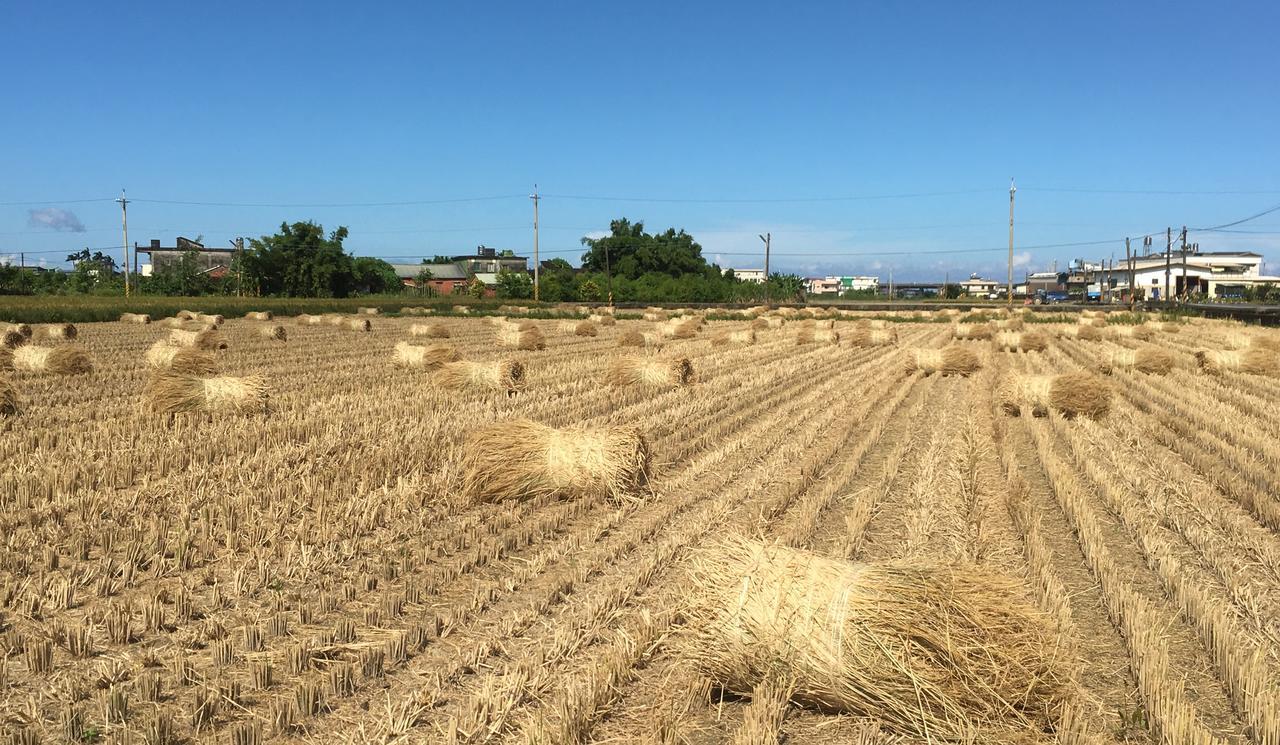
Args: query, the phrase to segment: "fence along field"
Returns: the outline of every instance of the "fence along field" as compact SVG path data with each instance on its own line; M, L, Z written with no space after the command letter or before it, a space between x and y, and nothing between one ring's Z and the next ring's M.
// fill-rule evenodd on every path
M6 742L233 743L291 742L732 743L1063 742L1280 743L1280 389L1276 332L1217 322L1034 324L1020 318L877 317L754 311L754 321L713 321L651 309L645 321L392 317L376 314L233 318L191 312L180 318L0 328L0 722Z

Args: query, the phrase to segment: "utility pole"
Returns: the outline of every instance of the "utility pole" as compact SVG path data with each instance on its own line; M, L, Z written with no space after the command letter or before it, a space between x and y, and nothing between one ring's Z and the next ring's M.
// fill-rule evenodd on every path
M1182 279L1182 286L1180 296L1184 303L1189 296L1189 292L1187 272L1187 229L1183 225L1181 236Z
M122 211L123 245L124 261L124 280L125 296L130 297L130 262L127 223L127 207L128 201L125 195L125 190L122 188L122 196L115 201L121 205Z
M1014 183L1014 181L1011 177L1009 216L1009 234L1008 267L1007 307L1011 309L1013 297L1013 260L1014 238L1014 205L1016 189Z
M605 242L605 255L606 271L608 290L608 306L612 308L613 304L612 279L609 253L607 241Z
M242 260L243 254L243 237L239 237L229 242L236 251L236 258L235 263L237 271L237 296L242 296L243 274Z
M533 201L534 213L534 283L533 290L534 294L533 298L537 303L540 299L540 272L539 249L539 224L538 211L540 198L537 185L535 183L534 193L529 197Z
M893 271L891 267L889 270L889 300L892 305L895 295L894 290Z
M759 236L764 243L765 249L764 273L765 305L768 306L770 301L769 283L769 271L771 240L771 233L767 233Z
M1171 227L1167 229L1166 255L1165 292L1164 301L1167 306L1170 301L1170 286L1171 264L1172 239L1171 234Z

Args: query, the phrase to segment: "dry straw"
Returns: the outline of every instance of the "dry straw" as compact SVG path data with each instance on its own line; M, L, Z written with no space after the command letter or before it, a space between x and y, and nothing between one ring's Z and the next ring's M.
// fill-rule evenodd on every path
M1147 374L1166 375L1175 367L1175 357L1172 352L1156 347L1145 347L1138 350L1121 349L1112 351L1100 366L1100 372L1109 375L1118 370L1131 370Z
M598 335L598 328L596 324L588 320L589 321L582 321L577 323L573 331L576 336L589 337L594 337Z
M897 343L897 330L886 328L875 328L859 325L845 335L853 347L868 347L892 345Z
M1149 327L1142 325L1117 325L1109 327L1109 333L1112 338L1119 339L1147 340L1151 338L1154 334L1153 330Z
M259 330L259 335L270 340L287 341L287 333L285 327L281 325L262 326Z
M399 342L394 346L393 359L396 364L406 367L422 367L428 369L435 369L447 363L456 362L460 359L457 350L450 346L442 345L419 346L410 344L406 342Z
M251 311L245 314L245 320L265 321L269 321L273 320L273 313L269 311Z
M167 371L153 376L147 390L147 398L151 407L158 412L167 413L208 412L213 413L246 413L266 411L269 398L269 393L264 379L260 376L238 377L204 377L172 371Z
M649 310L643 313L642 316L643 320L651 322L658 322L665 321L667 317L665 313L666 312Z
M1090 326L1097 328L1103 328L1108 325L1105 319L1098 317L1083 317L1077 320L1077 325Z
M196 320L201 314L197 312L188 310L179 310L174 317L180 320Z
M699 670L730 692L749 695L759 683L782 677L794 683L791 701L821 710L874 718L896 732L933 741L977 741L975 735L1020 735L1028 739L1051 727L1058 714L1074 697L1073 668L1064 658L1050 619L1025 601L1022 582L973 566L898 562L856 564L786 547L731 537L694 555L685 609L692 638L687 648Z
M781 329L785 322L785 318L777 316L770 316L763 319L768 329Z
M148 366L158 369L169 369L182 373L194 375L211 375L216 369L215 357L210 352L192 347L177 347L162 341L158 341L149 348L144 356Z
M19 409L17 391L11 380L6 377L0 377L0 417L9 417L17 415Z
M33 334L32 326L22 323L15 324L11 323L0 323L0 332L11 332L19 335L27 339L31 338Z
M422 316L431 314L432 310L422 306L413 306L411 307L405 307L401 308L400 313L407 316Z
M1048 345L1048 339L1042 332L998 331L994 337L995 346L1004 351L1044 351Z
M753 328L739 330L719 332L711 337L711 343L715 346L738 345L752 345L756 343L756 334Z
M953 375L969 376L981 368L981 362L977 354L967 348L959 346L949 346L941 350L931 349L916 349L906 363L906 371L909 375L919 371L927 375L938 373L944 376Z
M513 360L505 360L490 362L464 361L442 363L433 377L434 383L446 389L463 390L493 391L511 394L524 390L526 383L523 363Z
M322 324L325 320L323 316L310 314L300 314L294 318L296 322L301 325L317 325Z
M1012 331L1018 331L1022 330L1025 324L1022 318L1015 317L1002 320L998 320L993 322L996 329Z
M624 386L637 385L646 387L663 388L686 386L693 382L694 372L690 359L684 357L668 360L650 357L624 357L612 359L604 380L613 386Z
M36 373L46 373L64 375L87 373L93 370L92 359L85 350L73 346L45 347L28 344L14 349L12 353L12 366L17 370Z
M372 322L368 319L362 319L354 318L347 320L346 325L352 330L358 332L372 332Z
M612 314L593 314L588 316L588 320L601 326L611 326L616 325L617 321Z
M993 334L993 330L990 325L985 323L980 324L958 323L952 327L953 337L958 340L990 340Z
M322 318L324 322L335 327L347 325L348 321L347 317L341 314L331 313L329 314L324 314Z
M819 344L838 344L840 337L839 333L829 328L823 328L803 327L796 334L796 345Z
M1018 375L1008 378L1000 387L997 396L1001 409L1007 414L1014 416L1027 412L1037 417L1046 416L1051 409L1070 419L1081 415L1095 420L1106 415L1110 409L1111 389L1106 383L1087 373L1075 372L1055 376L1041 375Z
M1207 373L1217 375L1227 371L1269 377L1280 377L1280 356L1271 350L1254 348L1242 351L1196 351L1195 356L1199 367Z
M0 335L0 348L7 349L12 349L28 342L28 337L22 335L20 332L12 330L4 330Z
M221 326L225 320L222 315L198 313L193 320L200 323L216 326L214 327Z
M619 347L639 347L660 348L663 344L663 339L657 334L650 332L641 332L634 329L623 332L618 338L618 343Z
M181 346L209 350L225 349L227 345L222 339L218 332L213 330L191 331L180 329L172 329L169 334L168 343L174 346Z
M120 322L125 323L150 324L152 321L152 317L147 314L123 313L119 319Z
M1102 332L1100 328L1090 325L1080 325L1078 324L1061 328L1060 332L1063 337L1075 338L1082 341L1096 341L1102 339Z
M451 334L449 329L445 324L439 323L434 323L430 324L412 324L409 329L410 336L422 336L430 338L450 338Z
M357 314L368 315L380 315L380 309L376 307L357 307Z
M1237 330L1229 330L1223 340L1227 348L1235 350L1254 349L1263 349L1275 352L1280 352L1280 335L1271 334L1261 330L1253 332L1248 332Z
M668 338L684 339L693 338L697 334L700 329L700 322L696 319L675 319L666 323L659 327L659 331L662 336Z
M504 323L498 327L498 342L504 346L529 351L546 349L545 339L540 329L531 322L526 321L518 324Z
M650 456L647 442L638 429L627 427L557 429L523 419L487 425L469 432L464 443L462 496L471 502L489 502L509 499L522 500L554 497L567 498L605 497L619 499L638 497L649 480Z

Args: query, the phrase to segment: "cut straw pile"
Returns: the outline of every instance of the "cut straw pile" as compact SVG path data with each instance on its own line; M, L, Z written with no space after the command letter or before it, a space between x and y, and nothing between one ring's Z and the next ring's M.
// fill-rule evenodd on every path
M435 345L425 346L413 345L406 342L398 342L394 347L393 360L398 365L406 367L419 367L429 369L435 369L447 363L456 362L460 359L457 350L450 346L444 345Z
M695 337L700 329L700 322L696 319L674 319L663 324L659 327L659 331L662 336L666 338L686 339Z
M1216 375L1226 372L1234 372L1275 378L1280 376L1280 356L1271 350L1254 348L1242 351L1196 351L1195 356L1199 367L1207 373Z
M30 339L33 334L32 327L27 324L0 323L0 332L16 334L26 339Z
M1227 332L1224 341L1227 348L1234 350L1259 349L1269 350L1273 352L1280 352L1280 335L1270 334L1261 330L1250 333L1242 331L1233 330Z
M7 349L11 349L26 343L29 339L18 331L10 330L5 330L0 333L0 348Z
M895 732L933 741L987 742L974 735L1032 737L1051 728L1060 711L1074 699L1073 670L1056 644L1056 635L1049 619L1024 600L1020 582L977 567L902 562L855 564L791 548L733 537L695 554L685 609L691 636L687 649L698 669L726 690L744 696L762 682L780 677L793 683L791 701L821 710L874 718Z
M284 326L275 324L260 327L258 332L260 336L270 340L287 341L287 332Z
M164 370L170 369L177 372L195 375L209 375L215 371L215 358L209 351L192 347L180 347L169 344L162 340L152 345L145 354L145 359L149 367Z
M366 333L372 331L372 322L368 319L353 318L346 320L346 326L350 329L357 332Z
M819 344L838 344L840 339L840 334L829 328L822 328L804 327L797 332L796 339L796 345Z
M1013 417L1026 412L1038 417L1046 416L1051 409L1070 419L1081 415L1095 420L1106 415L1110 409L1111 390L1106 383L1086 373L1078 372L1054 376L1042 375L1017 375L1006 379L996 394L1002 410Z
M86 351L77 347L68 346L54 347L45 347L27 344L12 350L12 365L14 369L27 372L66 375L88 373L93 370L92 359Z
M906 371L909 375L920 371L927 376L938 372L944 376L952 375L969 376L981 368L981 362L977 354L967 348L959 346L949 346L941 350L931 349L916 349L906 363Z
M451 334L449 329L445 324L439 323L433 323L429 324L412 324L409 329L410 336L421 336L431 338L450 338Z
M653 388L667 388L685 386L693 381L694 374L692 365L689 359L684 357L668 360L649 357L624 357L612 359L604 380L610 385L619 387L635 385Z
M251 311L246 313L244 317L247 320L264 321L269 321L273 320L273 313L269 311Z
M567 334L586 337L594 337L598 335L598 328L596 324L590 321L562 321L559 325L560 332Z
M446 389L503 392L512 394L525 389L525 373L523 364L514 360L505 360L490 362L478 362L462 360L441 364L432 378L434 383Z
M657 334L650 332L642 332L632 329L621 333L618 338L618 345L621 347L644 347L657 348L662 346L663 342L662 338Z
M640 431L630 427L557 429L524 419L487 425L469 432L464 443L462 497L473 502L551 498L584 498L603 497L617 499L638 497L648 482L650 463L649 446Z
M997 330L1018 331L1022 330L1025 325L1023 319L1014 317L1002 320L997 320L992 323Z
M321 325L325 320L323 316L303 313L295 317L296 322L301 325Z
M754 329L749 328L741 330L719 332L711 337L711 343L715 346L738 345L752 345L756 343L756 334Z
M593 314L588 316L588 320L600 326L611 326L616 325L617 322L613 315L609 314Z
M1063 327L1059 330L1062 337L1073 338L1083 341L1096 341L1102 339L1102 331L1098 327L1090 325L1082 325L1078 324Z
M215 330L191 331L180 329L172 329L167 340L170 345L209 350L226 349L226 344Z
M961 323L957 323L952 328L953 337L958 340L990 340L993 334L993 329L989 324L983 323L979 324Z
M0 376L0 417L8 417L17 415L19 409L17 391L11 380L6 377Z
M152 320L151 316L147 314L123 313L118 320L123 323L150 324Z
M380 309L376 307L357 307L357 314L368 315L380 315Z
M1175 364L1175 358L1172 352L1156 347L1145 347L1138 350L1121 349L1112 351L1100 366L1100 372L1110 375L1117 370L1130 370L1146 374L1165 375L1172 371Z
M1151 338L1154 334L1153 330L1149 327L1142 325L1115 325L1109 327L1109 334L1112 338L1119 339L1147 340Z
M545 338L539 328L530 321L516 323L502 322L498 325L498 342L504 346L527 351L542 350L546 348Z
M169 370L152 376L147 389L147 401L154 410L165 414L198 412L221 413L249 413L266 411L270 394L264 380L261 376L239 377L205 377Z
M1044 351L1048 345L1047 337L1043 333L1034 332L1000 331L995 334L994 341L998 349L1015 352L1024 351Z
M897 333L894 329L882 328L873 328L859 325L845 335L853 347L868 347L892 345L897 343Z

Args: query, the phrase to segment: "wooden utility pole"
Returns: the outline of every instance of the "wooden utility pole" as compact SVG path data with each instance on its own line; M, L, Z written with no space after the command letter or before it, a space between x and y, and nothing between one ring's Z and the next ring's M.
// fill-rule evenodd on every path
M1009 215L1009 237L1008 260L1008 288L1007 307L1012 308L1013 292L1013 260L1014 238L1014 203L1016 190L1013 179L1011 177Z
M1166 253L1165 294L1164 299L1166 306L1170 301L1170 287L1171 265L1171 256L1172 246L1171 227L1167 229Z
M540 271L539 248L539 205L540 197L538 193L537 184L535 184L534 194L530 195L530 199L533 201L534 215L534 220L533 224L534 232L534 271L533 298L537 303L540 299Z
M764 274L765 304L767 307L770 302L769 279L770 275L769 271L771 242L771 233L767 233L759 236L764 243L765 247Z
M124 263L124 282L125 296L130 297L130 265L129 248L127 226L127 207L128 201L125 195L125 191L122 188L122 196L116 200L121 205L122 211L123 245Z
M1187 228L1183 226L1181 234L1182 281L1182 286L1180 296L1184 303L1189 296L1189 292L1187 272Z

